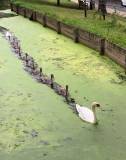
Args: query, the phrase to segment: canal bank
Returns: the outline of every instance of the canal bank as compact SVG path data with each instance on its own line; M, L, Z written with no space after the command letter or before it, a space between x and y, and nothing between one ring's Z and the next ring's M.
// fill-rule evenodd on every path
M11 10L17 13L18 14L23 16L31 20L38 22L44 26L44 27L48 27L54 30L59 34L62 34L72 39L77 43L79 42L82 44L87 45L87 47L89 47L99 52L101 56L105 55L112 59L114 61L118 64L125 68L126 68L126 49L123 47L121 47L115 43L112 43L112 42L108 40L108 35L106 38L93 33L81 28L75 27L77 25L69 25L62 22L62 19L61 21L57 20L57 18L50 17L52 16L47 16L47 13L43 13L45 14L36 11L32 9L26 8L12 3L11 6Z
M0 19L0 25L9 29L20 39L23 50L27 52L33 56L39 65L43 67L43 72L49 73L54 73L57 81L64 85L69 84L71 94L77 99L79 103L84 105L89 106L92 101L96 100L101 103L103 111L98 111L99 126L93 126L83 122L76 117L62 100L47 87L41 86L22 70L22 65L11 52L7 42L1 37L1 59L1 88L1 93L3 93L1 100L1 127L1 157L4 159L40 159L54 159L69 160L85 158L91 159L104 160L110 158L114 160L119 159L125 159L125 125L124 120L126 116L124 111L125 107L125 81L120 80L117 73L121 74L125 73L120 67L107 58L101 58L97 52L81 45L75 45L75 43L63 36L59 35L48 29L43 28L38 24L27 20L19 16L9 18L7 19Z

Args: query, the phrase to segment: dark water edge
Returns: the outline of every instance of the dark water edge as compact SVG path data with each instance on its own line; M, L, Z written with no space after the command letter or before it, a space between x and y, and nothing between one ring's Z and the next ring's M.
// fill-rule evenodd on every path
M10 7L10 1L8 0L0 0L0 10L9 9Z

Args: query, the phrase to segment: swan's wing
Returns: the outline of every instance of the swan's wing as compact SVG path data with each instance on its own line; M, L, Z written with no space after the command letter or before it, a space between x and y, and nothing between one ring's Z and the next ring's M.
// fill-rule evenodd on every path
M81 108L79 104L76 104L76 108L78 113L82 112L81 111Z
M85 107L81 107L78 105L76 105L76 108L79 114L79 117L85 121L91 122L91 124L94 120L94 116L93 113L89 108Z
M6 37L12 36L11 35L7 30L6 35Z
M89 113L89 115L92 111L88 108L83 106L82 107L78 104L76 104L76 108L79 114L80 112L85 113Z

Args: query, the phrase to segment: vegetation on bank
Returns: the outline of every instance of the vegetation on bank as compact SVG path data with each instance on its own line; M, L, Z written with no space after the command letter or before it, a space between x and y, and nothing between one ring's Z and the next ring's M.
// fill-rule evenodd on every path
M0 10L2 10L6 9L10 7L10 6L9 2L10 4L9 0L0 0Z
M43 3L51 5L58 5L58 1L59 3L59 5L61 6L68 7L72 7L70 8L74 7L72 8L77 8L80 6L78 5L73 1L69 0L60 0L62 1L58 0L60 1L56 0L37 0L37 3L40 2L38 3ZM35 0L31 0L32 2L36 2Z
M87 16L87 18L84 17L84 11L82 10L66 8L62 7L58 7L53 5L48 5L42 2L44 1L41 0L12 0L12 2L21 6L22 6L33 9L34 10L42 13L46 13L49 16L57 19L67 24L75 26L86 30L101 36L112 42L117 44L125 48L126 48L126 19L120 17L115 14L111 15L107 15L105 21L101 19L101 16L96 12L98 11L93 11L89 10ZM65 0L64 3L71 3L66 1L68 1L69 0ZM51 0L53 1L55 0Z

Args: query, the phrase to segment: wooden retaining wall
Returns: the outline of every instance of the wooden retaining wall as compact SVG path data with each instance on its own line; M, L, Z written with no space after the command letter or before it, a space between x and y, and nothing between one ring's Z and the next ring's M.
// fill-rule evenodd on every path
M79 37L78 41L83 44L85 44L91 48L92 48L100 52L101 50L101 37L99 37L96 35L92 33L79 29Z
M65 23L61 23L60 28L61 26L61 33L66 36L74 40L74 32L76 28L72 26L64 24Z
M57 31L57 20L51 18L47 16L45 16L46 18L46 26L56 31Z
M81 29L79 29L73 26L65 24L56 20L56 19L50 17L44 14L37 12L34 11L30 9L21 7L14 4L11 4L11 10L21 15L30 19L38 22L44 26L44 27L48 27L56 31L58 32L56 33L62 34L72 39L76 42L79 42L97 51L102 55L106 55L123 67L126 68L126 48L122 48L117 45L110 42L104 39L97 35Z
M19 7L18 10L18 14L22 15L23 17L25 14L25 8L21 7Z
M105 47L105 54L117 63L124 67L125 69L126 67L126 48L121 48L121 47L106 40Z
M33 11L30 9L26 9L26 18L31 18Z
M41 13L36 12L36 21L43 25L43 16L45 16Z

